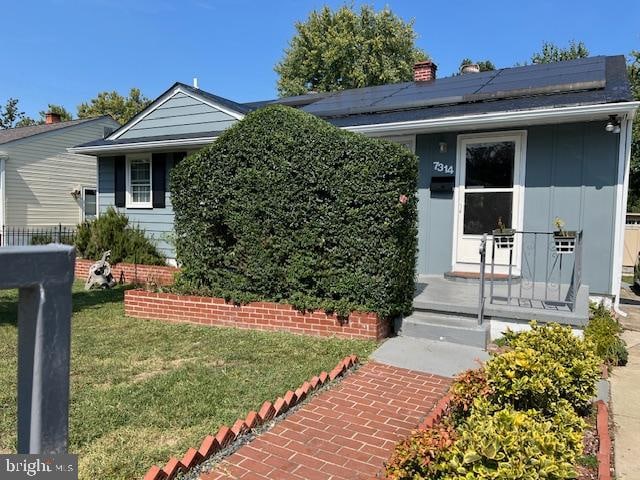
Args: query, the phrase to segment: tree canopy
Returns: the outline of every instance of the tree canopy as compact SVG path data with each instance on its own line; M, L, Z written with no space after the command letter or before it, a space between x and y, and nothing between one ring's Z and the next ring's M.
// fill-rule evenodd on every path
M62 106L54 104L48 104L48 109L38 112L41 117L40 124L45 122L46 115L48 112L57 113L60 117L62 121L68 121L73 119L73 115Z
M0 129L5 129L29 125L35 123L33 120L26 116L25 112L21 111L18 105L19 100L14 98L9 98L5 103L4 107L0 105Z
M110 115L121 124L125 124L138 113L151 103L151 100L144 96L138 88L131 88L128 96L122 96L117 91L105 92L101 92L94 98L89 101L83 103L78 106L78 118L89 118L104 115Z
M640 120L637 115L633 125L629 185L628 206L627 211L640 212ZM628 76L632 93L635 99L640 101L640 51L631 51L631 53L628 65Z
M491 71L496 70L496 66L494 65L492 61L488 60L480 61L473 61L469 58L466 58L461 61L460 66L460 70L464 66L468 65L477 64L479 67L481 72L487 71Z
M550 42L544 42L541 51L533 54L531 58L532 63L536 64L557 62L587 57L589 56L589 51L582 41L578 42L571 40L567 48L560 47Z
M274 69L279 75L277 86L280 96L298 95L310 92L325 92L412 80L414 63L427 59L427 54L415 46L416 34L413 27L413 21L405 22L387 8L377 12L371 6L363 5L358 13L352 6L344 6L333 12L327 5L319 11L312 11L306 21L296 23L295 27L297 32L291 40L283 58Z

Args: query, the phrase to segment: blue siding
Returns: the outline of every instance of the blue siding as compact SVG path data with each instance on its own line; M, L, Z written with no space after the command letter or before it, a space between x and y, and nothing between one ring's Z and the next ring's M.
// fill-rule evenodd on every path
M175 258L175 250L170 240L173 230L174 215L171 203L170 194L166 192L166 207L150 209L119 208L115 209L126 214L132 223L145 230L146 235L152 239L162 253L168 258ZM110 157L98 158L98 200L100 213L104 213L109 207L113 207L115 202L114 195L114 160ZM169 172L172 165L168 165L167 172Z
M565 220L567 230L584 230L583 282L589 285L592 293L611 293L611 279L612 273L619 136L605 132L601 122L528 127L524 205L524 230L529 231L552 231L554 218L558 216ZM419 255L417 269L418 274L439 274L451 269L453 217L454 208L453 197L431 193L429 187L433 160L455 165L457 133L417 135L416 152L420 159L419 222ZM544 261L538 256L536 270L537 279L542 281L545 270ZM447 141L449 151L443 155L438 152L438 143L442 141Z
M197 133L202 132L221 131L229 127L238 120L234 117L220 110L182 93L177 93L171 98L122 135L122 139L164 135Z

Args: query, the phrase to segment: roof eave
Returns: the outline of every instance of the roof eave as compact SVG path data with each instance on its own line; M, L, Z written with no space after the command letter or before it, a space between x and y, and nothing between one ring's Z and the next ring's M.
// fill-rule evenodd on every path
M67 148L68 153L75 153L91 155L148 151L164 150L177 147L183 148L187 148L191 147L198 148L211 143L217 139L217 136L201 137L180 139L149 141L133 142L104 145L86 145Z

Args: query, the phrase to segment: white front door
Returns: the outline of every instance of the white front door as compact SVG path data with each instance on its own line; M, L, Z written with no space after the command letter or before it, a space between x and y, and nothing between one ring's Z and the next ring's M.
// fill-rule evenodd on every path
M524 155L526 132L499 132L495 134L462 135L458 136L456 190L456 218L454 222L454 270L464 272L478 272L480 259L479 253L480 241L484 233L488 233L487 256L487 263L491 262L491 231L497 227L499 219L506 227L522 231L522 219L524 180ZM496 249L497 273L505 273L509 262L509 250ZM517 234L513 257L514 274L519 273L520 246L521 240Z

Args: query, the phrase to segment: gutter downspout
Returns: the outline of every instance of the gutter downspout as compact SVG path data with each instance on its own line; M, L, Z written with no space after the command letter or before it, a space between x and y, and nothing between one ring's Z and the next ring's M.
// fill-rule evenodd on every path
M5 178L6 176L6 162L9 156L4 152L0 152L0 246L3 246L5 243L4 234L3 236L4 231L6 212L5 214L6 196Z
M632 127L635 111L634 111L625 122L624 152L621 156L624 161L624 175L622 193L622 202L620 214L620 227L617 233L619 246L617 258L615 259L614 272L615 276L613 284L615 294L613 308L614 312L623 317L627 317L627 313L620 310L620 295L623 255L624 255L624 241L626 220L627 202L629 182L632 135Z

